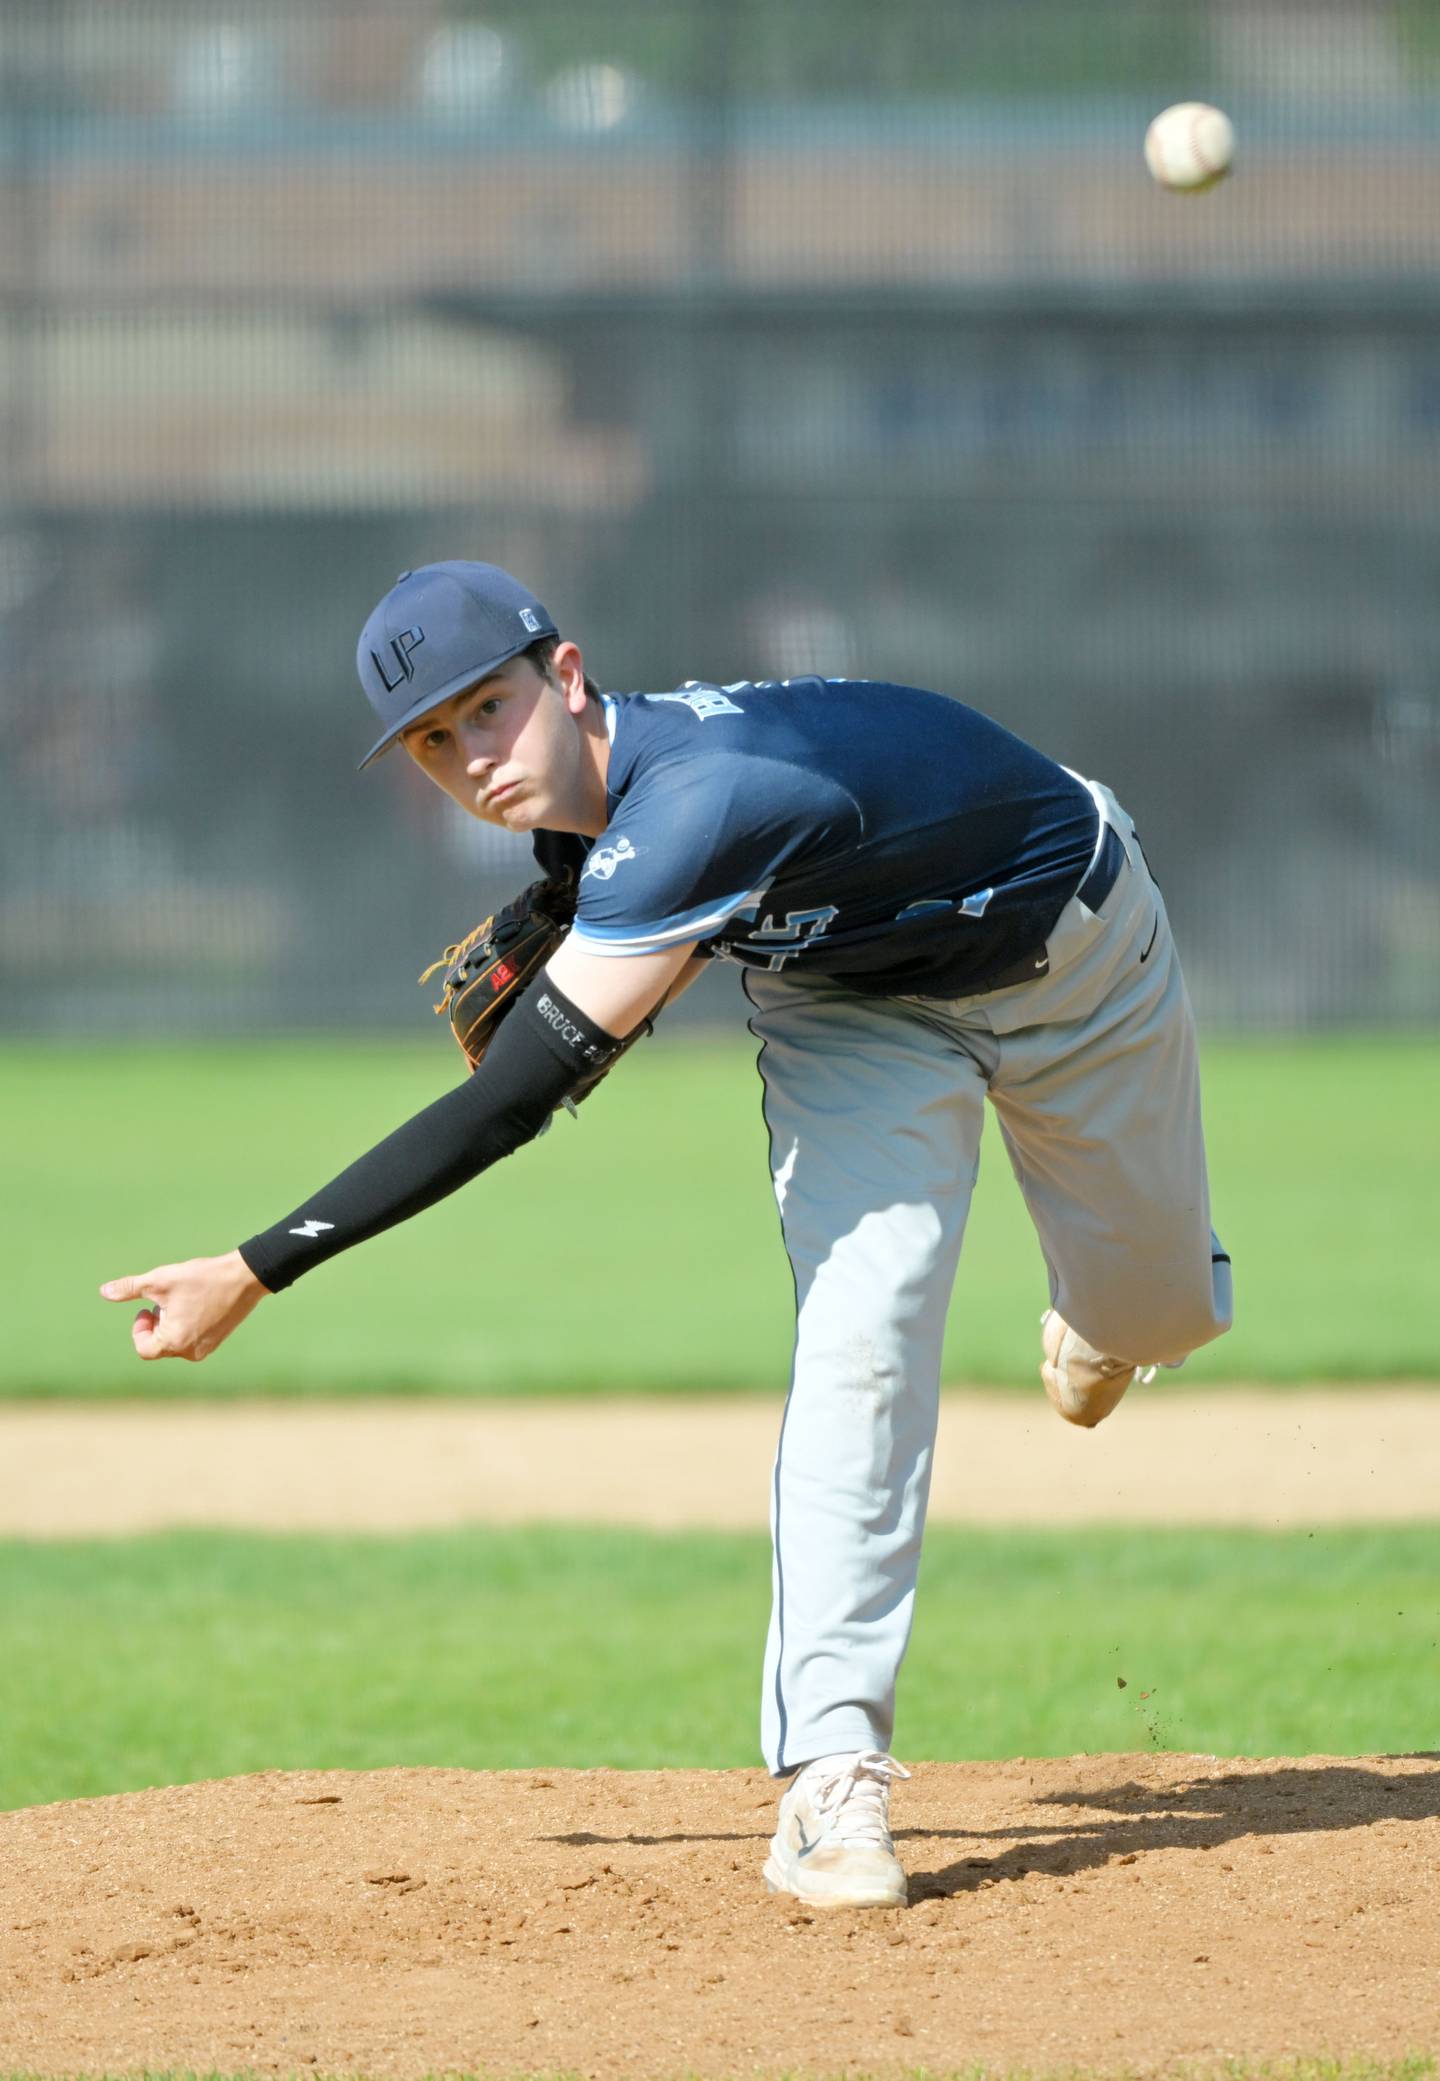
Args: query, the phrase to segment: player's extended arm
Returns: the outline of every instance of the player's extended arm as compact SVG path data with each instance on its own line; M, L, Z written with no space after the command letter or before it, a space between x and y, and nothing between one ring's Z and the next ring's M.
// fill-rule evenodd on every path
M267 1294L279 1291L325 1259L420 1212L533 1138L570 1091L612 1056L616 1045L676 987L694 950L689 946L619 959L600 958L565 944L503 1023L475 1074L407 1122L279 1223L223 1256L192 1260L109 1281L99 1289L108 1301L147 1300L131 1331L139 1357L202 1360L220 1345Z
M596 955L567 938L551 957L544 972L590 1019L618 1040L627 1037L641 1021L664 1004L670 1003L711 964L692 957L692 946L618 958Z

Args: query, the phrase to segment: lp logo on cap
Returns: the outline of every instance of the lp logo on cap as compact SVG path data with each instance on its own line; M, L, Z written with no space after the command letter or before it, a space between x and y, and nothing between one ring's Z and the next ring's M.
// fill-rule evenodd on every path
M390 677L380 655L372 650L372 660L387 692L392 692L404 681L413 679L415 670L410 655L424 639L424 632L420 627L414 626L392 638L388 648L394 656L397 669L394 679Z

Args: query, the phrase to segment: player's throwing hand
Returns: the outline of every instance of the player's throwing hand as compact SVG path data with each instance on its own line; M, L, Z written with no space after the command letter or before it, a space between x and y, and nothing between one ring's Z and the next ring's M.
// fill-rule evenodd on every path
M236 1250L223 1255L163 1266L145 1273L109 1280L100 1286L101 1297L114 1302L146 1300L132 1326L132 1341L140 1359L180 1358L196 1362L207 1358L244 1320L268 1293Z

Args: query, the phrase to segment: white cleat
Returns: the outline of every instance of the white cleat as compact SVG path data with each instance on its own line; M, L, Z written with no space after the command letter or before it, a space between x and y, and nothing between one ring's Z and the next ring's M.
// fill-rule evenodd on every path
M1137 1376L1148 1383L1157 1370L1101 1353L1066 1324L1053 1309L1047 1309L1041 1318L1044 1361L1040 1369L1047 1396L1059 1414L1070 1423L1084 1427L1095 1427L1115 1408Z
M762 1873L769 1892L789 1894L815 1907L898 1907L907 1904L907 1880L895 1855L888 1817L890 1782L911 1775L889 1755L874 1750L839 1754L815 1760L800 1771L781 1799L777 1829Z

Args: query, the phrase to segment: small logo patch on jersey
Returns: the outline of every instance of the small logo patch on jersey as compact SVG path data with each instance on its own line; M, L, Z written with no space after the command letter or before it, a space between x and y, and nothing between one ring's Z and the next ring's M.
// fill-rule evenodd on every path
M638 857L637 849L623 834L613 845L600 847L591 853L579 879L593 878L601 880L609 880L621 865Z
M957 907L963 916L978 918L983 916L995 893L994 887L990 887L964 898Z
M313 1241L322 1233L333 1229L334 1224L309 1217L301 1226L291 1229L289 1233Z
M648 695L644 698L657 702L675 703L688 706L701 722L713 716L728 714L743 714L743 709L724 692L714 688L697 686L668 693Z

